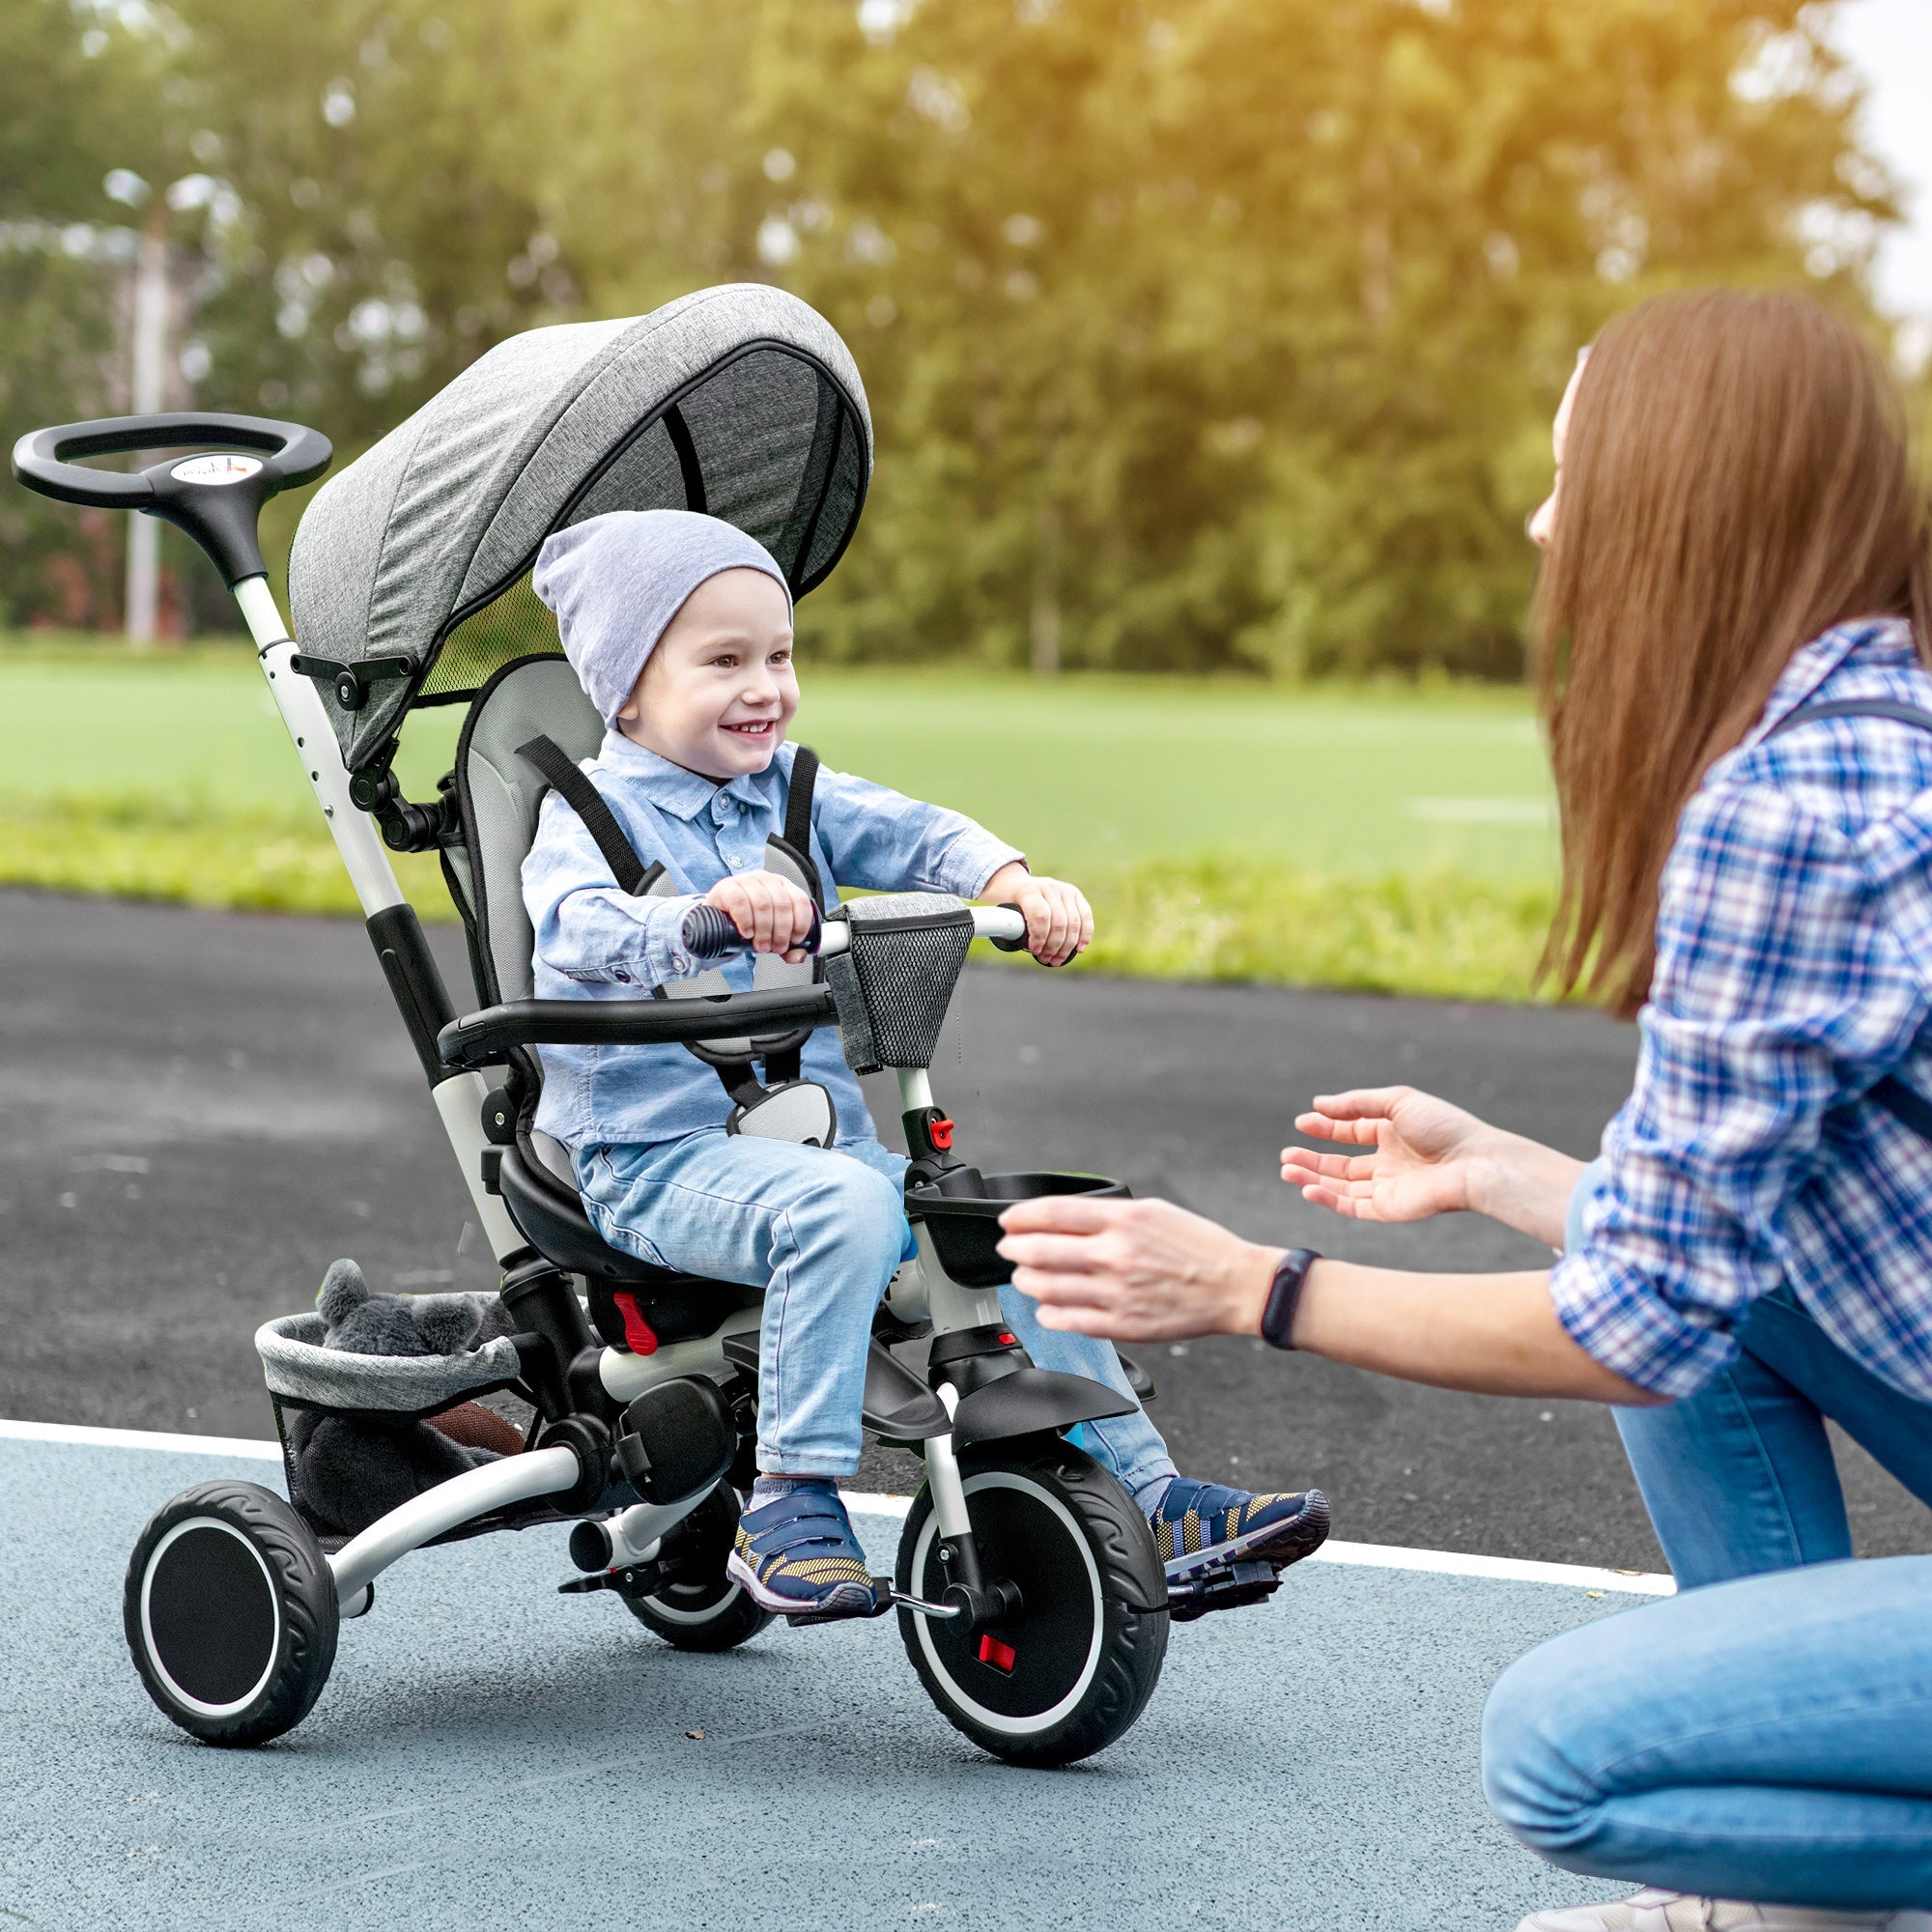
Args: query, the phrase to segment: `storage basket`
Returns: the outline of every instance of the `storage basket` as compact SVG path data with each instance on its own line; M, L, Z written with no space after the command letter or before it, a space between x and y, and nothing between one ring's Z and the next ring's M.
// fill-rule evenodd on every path
M905 1199L909 1215L924 1221L945 1272L957 1283L976 1289L999 1287L1010 1281L1014 1265L996 1252L1002 1234L998 1216L1017 1201L1043 1197L1078 1195L1098 1198L1125 1198L1131 1194L1126 1184L1092 1175L1039 1171L985 1175L967 1167L945 1176L942 1185L908 1188Z

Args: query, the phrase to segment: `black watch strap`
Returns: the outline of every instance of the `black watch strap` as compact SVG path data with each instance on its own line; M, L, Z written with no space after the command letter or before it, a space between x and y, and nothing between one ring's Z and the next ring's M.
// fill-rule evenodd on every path
M1310 1267L1320 1257L1317 1252L1304 1248L1291 1249L1276 1268L1261 1322L1261 1334L1267 1343L1277 1349L1291 1351L1294 1346L1291 1338L1294 1318Z

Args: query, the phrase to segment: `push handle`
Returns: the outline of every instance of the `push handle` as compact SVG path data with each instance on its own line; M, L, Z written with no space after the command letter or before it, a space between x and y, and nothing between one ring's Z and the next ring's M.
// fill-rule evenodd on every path
M295 423L238 415L197 412L174 412L96 420L43 429L21 437L13 448L13 474L26 487L54 499L85 506L139 511L164 518L194 539L213 560L230 587L264 571L256 530L261 508L274 494L318 478L332 461L331 444L321 433ZM137 472L89 469L71 459L158 449L199 451L169 457Z

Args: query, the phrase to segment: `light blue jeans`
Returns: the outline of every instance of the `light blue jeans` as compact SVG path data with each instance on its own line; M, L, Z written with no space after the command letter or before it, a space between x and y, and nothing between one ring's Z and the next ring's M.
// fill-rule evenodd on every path
M590 1147L575 1155L575 1169L587 1214L605 1241L654 1264L766 1289L760 1342L758 1462L766 1473L847 1476L857 1471L861 1447L864 1371L873 1314L896 1265L916 1250L901 1204L906 1160L871 1139L844 1140L834 1151L748 1136L728 1136L720 1127L647 1146ZM1107 1342L1043 1329L1031 1298L1009 1290L1000 1297L1006 1321L1038 1366L1098 1380L1133 1399L1117 1355ZM1129 1415L1077 1429L1072 1438L1133 1492L1176 1471L1159 1435L1137 1405Z
M1782 1291L1759 1304L1740 1332L1740 1358L1697 1395L1662 1408L1619 1409L1616 1422L1682 1595L1573 1632L1515 1663L1494 1688L1484 1719L1485 1786L1499 1816L1525 1843L1561 1866L1692 1892L1840 1908L1932 1908L1932 1556L1851 1562L1848 1520L1824 1420L1835 1419L1920 1499L1932 1503L1932 1408L1890 1390L1834 1346Z

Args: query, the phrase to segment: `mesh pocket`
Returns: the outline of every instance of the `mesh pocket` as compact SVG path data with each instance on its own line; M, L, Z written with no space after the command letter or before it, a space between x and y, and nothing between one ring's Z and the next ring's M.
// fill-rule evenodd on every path
M838 1007L843 1052L856 1072L928 1066L973 936L972 914L958 898L945 895L901 894L849 902L843 909L852 925L849 951L827 962L827 976Z

